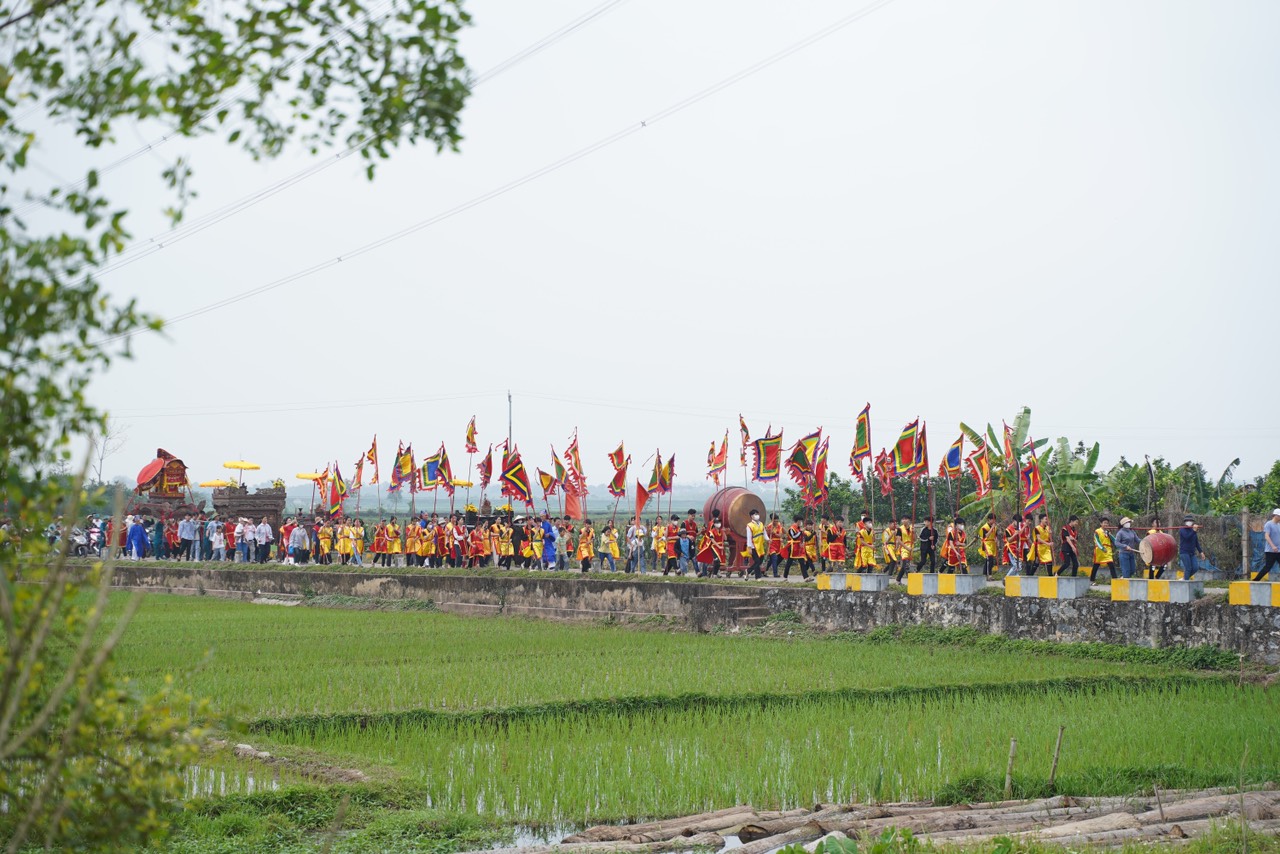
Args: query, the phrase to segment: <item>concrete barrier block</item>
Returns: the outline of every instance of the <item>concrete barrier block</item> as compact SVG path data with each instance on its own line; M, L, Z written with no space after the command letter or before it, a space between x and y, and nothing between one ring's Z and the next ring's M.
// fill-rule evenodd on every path
M1246 605L1280 607L1280 582L1268 582L1236 581L1230 583L1228 590L1228 601L1230 605Z
M1113 579L1111 586L1111 601L1138 601L1180 603L1188 603L1203 596L1204 584L1199 581L1181 581L1174 579L1131 579Z
M1085 596L1090 587L1089 578L1081 576L1071 577L1044 576L1008 576L1004 581L1006 597L1017 597L1059 599L1073 599Z
M908 583L908 594L917 596L926 595L951 595L962 596L975 594L986 587L986 578L982 575L919 573L909 573L907 577Z

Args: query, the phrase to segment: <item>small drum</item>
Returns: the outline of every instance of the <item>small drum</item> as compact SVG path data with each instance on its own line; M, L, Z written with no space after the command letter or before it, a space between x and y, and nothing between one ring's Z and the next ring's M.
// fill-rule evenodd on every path
M1143 561L1149 566L1166 566L1172 564L1177 556L1177 545L1173 537L1163 532L1156 532L1145 537L1139 544L1139 553Z

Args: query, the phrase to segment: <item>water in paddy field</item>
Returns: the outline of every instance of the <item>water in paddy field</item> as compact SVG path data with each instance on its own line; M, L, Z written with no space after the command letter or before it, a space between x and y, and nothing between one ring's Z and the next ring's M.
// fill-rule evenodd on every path
M195 764L183 769L186 798L207 797L218 797L237 794L250 794L263 791L273 791L279 789L282 783L281 775L277 769L263 768L252 771L241 768Z

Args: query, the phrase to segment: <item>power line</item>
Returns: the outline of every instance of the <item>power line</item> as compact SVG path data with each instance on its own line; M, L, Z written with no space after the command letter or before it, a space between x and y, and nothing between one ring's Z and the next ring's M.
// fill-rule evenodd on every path
M325 170L352 155L361 152L377 141L370 139L350 146L279 181L172 229L158 233L147 240L135 243L116 256L116 260L94 271L96 276L103 276L151 255L203 231ZM544 50L590 23L611 12L627 0L606 0L560 28L514 54L475 78L471 86L473 90Z
M676 114L828 37L889 4L894 0L878 0L838 20L771 55L644 118L523 176L453 207L383 237L256 287L177 315L165 321L166 327L224 308L271 291L376 250L455 216L554 172ZM133 332L105 338L100 344L107 344L129 337Z

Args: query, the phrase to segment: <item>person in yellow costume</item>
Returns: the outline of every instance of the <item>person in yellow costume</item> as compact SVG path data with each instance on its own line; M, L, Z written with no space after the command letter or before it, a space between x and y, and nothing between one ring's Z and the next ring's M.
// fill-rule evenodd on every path
M886 526L881 536L883 557L884 557L886 573L895 573L901 554L901 531L890 519L890 524Z
M1117 575L1115 567L1115 545L1112 537L1108 530L1110 526L1110 519L1104 515L1094 533L1094 554L1090 577L1091 583L1096 581L1098 571L1103 568L1107 569L1113 581Z
M855 529L854 543L855 553L855 571L865 571L878 569L875 559L874 550L874 531L868 514L864 513Z
M392 516L384 530L384 534L386 542L386 559L387 565L401 565L395 558L403 553L400 528L398 527L396 517Z
M591 568L591 562L595 555L595 535L591 520L586 518L579 533L577 556L582 563L582 572L589 572Z
M363 565L363 560L365 529L361 520L357 517L351 527L352 537L352 562L356 565Z
M616 562L620 555L618 544L618 533L612 523L607 523L602 532L601 537L602 555L608 563L610 572L616 572Z
M979 539L978 555L983 561L983 570L984 576L991 577L999 561L998 532L996 517L995 513L988 513L985 523L979 527L978 534Z
M769 540L765 526L760 520L759 510L752 509L745 532L746 538L746 547L744 551L744 556L750 559L750 564L745 574L753 576L757 579L764 578L763 562L768 552L768 544Z
M418 535L416 552L417 556L417 565L422 566L434 566L434 559L436 552L435 535L435 525L434 521L428 521L427 525L421 528Z
M948 525L944 538L942 553L946 567L954 574L962 572L968 575L968 569L966 552L967 538L965 531L965 524L962 518L956 517L952 523Z
M915 537L914 527L909 517L902 517L898 526L899 552L899 561L896 581L901 582L903 576L910 568L914 549Z
M328 520L323 520L317 529L317 563L324 564L332 563L330 555L334 537L334 530Z
M497 532L498 554L499 558L498 563L499 567L509 569L511 568L514 555L514 548L512 540L513 529L509 523L500 519L496 524Z
M540 524L535 520L531 520L527 523L526 538L526 542L530 545L532 553L531 560L531 568L542 568L543 560L544 543Z
M353 550L352 543L352 530L348 520L344 520L340 521L336 529L337 542L336 543L336 550L339 556L340 563L344 565L348 564Z
M407 566L416 566L418 562L418 557L422 530L415 520L410 520L405 527L405 542L404 551Z
M1053 575L1052 533L1047 513L1042 513L1039 518L1039 524L1035 526L1032 532L1032 540L1029 553L1029 563L1027 575L1032 576L1036 575L1039 565L1045 566L1048 575Z

